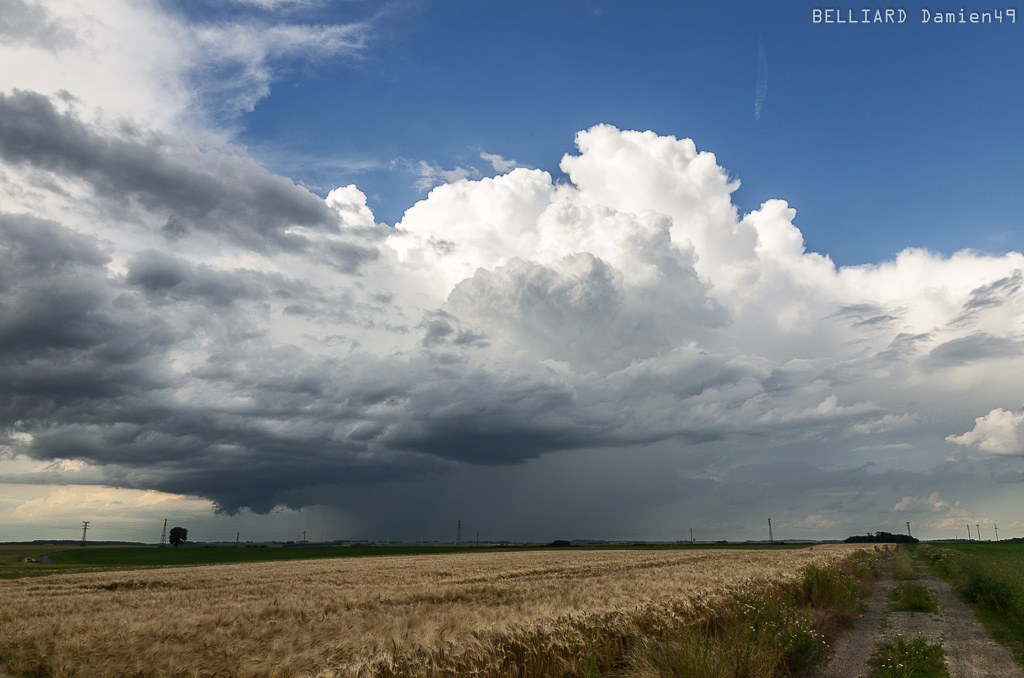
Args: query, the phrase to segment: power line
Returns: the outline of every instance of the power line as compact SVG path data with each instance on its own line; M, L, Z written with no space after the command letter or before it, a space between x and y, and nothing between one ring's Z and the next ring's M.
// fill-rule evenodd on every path
M89 525L91 521L83 521L82 546L86 546L87 536L87 532Z

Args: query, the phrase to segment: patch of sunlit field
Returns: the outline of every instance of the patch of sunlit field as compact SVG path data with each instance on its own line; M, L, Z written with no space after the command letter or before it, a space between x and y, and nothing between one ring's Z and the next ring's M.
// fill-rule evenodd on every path
M123 572L107 572L0 581L0 672L15 676L105 677L110 676L512 676L575 675L596 655L614 658L639 637L652 637L693 622L731 592L797 580L806 564L828 565L842 559L856 546L823 545L811 549L783 550L574 551L479 553L238 564Z

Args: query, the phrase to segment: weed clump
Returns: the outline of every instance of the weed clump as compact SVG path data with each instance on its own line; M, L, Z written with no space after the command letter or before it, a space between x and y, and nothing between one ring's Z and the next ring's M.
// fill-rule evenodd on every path
M871 667L870 678L948 678L949 674L945 664L945 651L940 644L929 644L923 636L907 641L902 635L898 634L892 638L878 643L869 661Z
M929 588L921 584L905 582L896 586L890 591L889 598L890 611L904 611L933 613L938 612L938 603Z

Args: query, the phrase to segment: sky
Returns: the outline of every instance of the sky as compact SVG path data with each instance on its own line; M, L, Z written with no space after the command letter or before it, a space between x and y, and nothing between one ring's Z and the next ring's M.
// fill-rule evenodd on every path
M456 540L647 539L765 539L771 518L775 539L832 539L884 529L929 538L1024 536L1024 227L1018 202L1024 171L1024 43L1013 5L825 7L809 2L565 0L108 0L0 0L0 541L78 538L87 520L89 539L159 541L165 518L197 540Z

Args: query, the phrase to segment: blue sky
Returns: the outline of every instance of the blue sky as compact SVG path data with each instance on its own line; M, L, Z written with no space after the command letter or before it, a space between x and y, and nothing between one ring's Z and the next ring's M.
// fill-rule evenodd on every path
M770 516L777 536L833 538L911 524L922 537L952 537L967 522L1024 535L1018 499L1024 476L1024 334L1024 230L1017 205L1024 160L1021 26L1000 7L1002 23L922 24L923 13L960 8L907 4L904 24L815 23L814 3L565 1L241 0L230 2L0 0L0 445L0 540L76 536L84 519L97 539L156 539L166 517L198 539L291 539L303 529L326 538L450 539L456 522L485 539L621 538L626 539L758 538Z
M355 62L291 64L286 80L244 118L241 140L257 151L291 154L290 174L321 190L349 180L362 187L378 217L393 224L422 193L391 164L398 159L425 160L449 171L463 166L493 172L478 155L482 150L553 172L576 131L601 123L691 138L743 182L736 203L748 212L770 198L784 198L799 210L798 222L812 250L829 254L839 264L876 263L914 245L946 253L969 247L996 252L1021 248L1014 195L1022 167L1019 117L1024 89L1014 75L1023 67L1018 24L970 25L922 25L919 8L909 5L905 24L813 24L814 3L648 2L641 7L617 2L427 2L407 4L385 15L364 56ZM355 165L372 164L373 170L344 172L314 167L326 156ZM767 83L761 119L754 118L761 44ZM337 4L310 13L310 19L338 20ZM365 16L378 8L355 3ZM313 169L303 169L302 156L313 159Z

